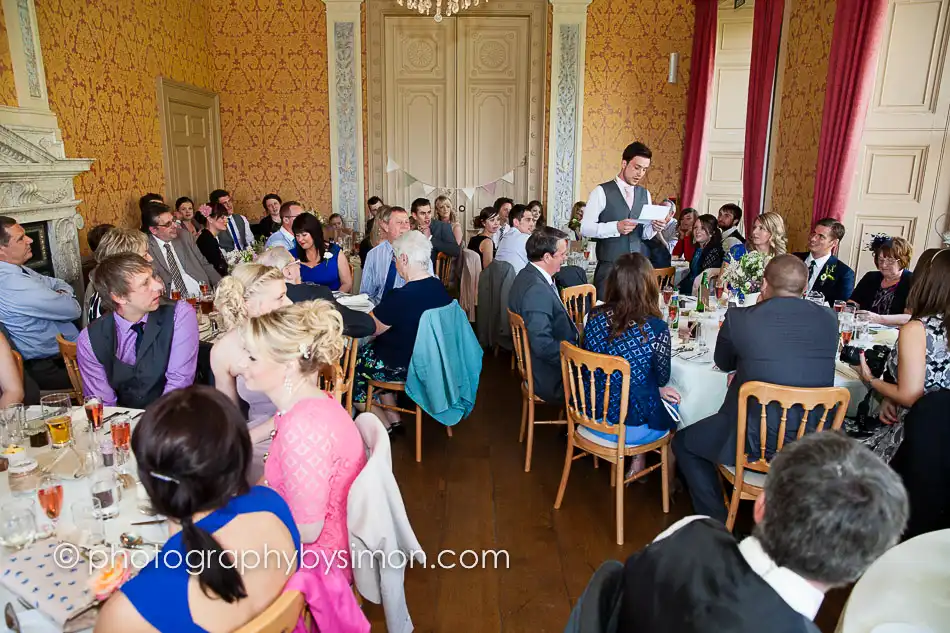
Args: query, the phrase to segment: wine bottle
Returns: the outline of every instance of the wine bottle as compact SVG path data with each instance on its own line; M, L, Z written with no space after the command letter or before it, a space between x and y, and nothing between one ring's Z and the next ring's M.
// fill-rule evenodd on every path
M705 305L708 299L707 274L704 270L702 276L697 295L696 313L702 313L705 311Z

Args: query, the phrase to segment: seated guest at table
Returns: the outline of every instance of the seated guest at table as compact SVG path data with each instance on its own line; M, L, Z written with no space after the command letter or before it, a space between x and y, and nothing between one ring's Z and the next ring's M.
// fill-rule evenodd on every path
M467 248L479 254L481 258L482 266L482 270L486 269L494 259L496 248L491 236L498 230L499 225L498 212L492 207L484 207L481 212L474 220L475 228L481 229L479 233L472 237L468 243Z
M367 461L361 435L348 412L337 401L317 387L317 373L325 366L337 362L344 350L341 316L328 302L316 301L289 306L251 319L240 329L250 360L243 374L249 388L266 394L277 406L273 439L264 469L264 484L278 491L289 505L301 534L303 552L311 552L311 560L333 560L330 556L341 556L348 562L350 553L347 526L347 496L351 485ZM315 573L339 572L339 565L333 564L330 569L314 569ZM344 573L352 578L348 564Z
M630 363L631 373L628 413L625 421L626 445L641 445L657 441L676 427L662 400L679 403L680 395L672 386L666 386L670 378L671 341L669 328L663 320L658 301L659 291L653 269L646 257L639 253L629 253L618 258L607 279L605 303L593 309L584 330L584 350L621 357ZM607 421L616 425L620 411L620 374L612 376ZM596 443L610 445L612 436L583 428L578 432ZM643 468L643 455L635 457L627 477ZM607 379L601 375L596 378L596 390L602 393ZM592 401L589 384L585 383L588 401Z
M341 314L344 325L344 335L356 338L361 338L372 335L375 331L375 322L369 314L348 308L338 302L329 288L321 285L309 283L302 283L300 277L300 264L284 247L274 247L266 250L258 259L257 263L279 269L282 273L286 284L286 293L291 302L296 303L320 299L330 301Z
M262 200L262 204L264 211L264 215L260 221L251 227L253 233L256 239L267 239L281 228L282 222L280 211L282 204L281 198L275 193L268 193Z
M113 224L99 224L89 230L87 234L87 242L92 253L95 254L103 237L112 229L115 228Z
M911 311L910 320L901 327L899 337L887 360L886 369L887 378L873 375L862 355L859 371L862 381L883 398L878 416L884 426L876 430L873 436L864 442L889 463L899 447L904 435L903 420L908 410L925 394L942 389L950 389L950 349L948 345L948 331L950 310L950 248L932 252L930 264L922 274L916 278L908 300Z
M427 198L418 198L411 203L411 216L417 224L417 230L432 242L433 249L432 257L434 261L438 253L442 253L452 258L457 257L461 251L450 224L433 218L431 204Z
M154 203L163 204L163 198L160 194L154 193L148 193L140 197L138 204L140 209L141 219L141 223L140 228L143 233L148 234L147 212L150 206Z
M845 226L831 218L824 218L816 223L809 238L809 252L794 254L804 261L809 273L807 292L820 292L829 304L833 305L835 301L846 301L851 295L854 286L855 272L833 254L839 245L845 234Z
M251 474L251 481L257 481L263 472L263 457L270 443L269 433L273 426L262 428L278 409L266 395L248 388L241 373L246 367L248 360L240 329L250 317L268 313L291 304L283 277L279 269L258 262L240 264L218 286L215 296L215 308L222 317L225 333L213 344L210 355L210 361L215 387L238 405L242 401L248 405L248 423L255 452Z
M25 370L42 390L54 390L71 389L71 384L56 339L58 333L71 342L77 338L78 331L74 323L81 318L81 307L75 297L73 288L64 281L40 274L25 265L32 256L32 240L13 218L0 215L0 318L0 322L7 329L11 346L23 356Z
M301 263L301 277L303 281L327 286L332 290L348 293L352 287L352 273L339 245L326 243L320 221L308 212L298 216L292 223L297 245L291 252Z
M741 232L742 208L733 203L728 203L720 207L717 218L717 223L722 233L723 245L724 251L728 253L734 246L747 243Z
M370 250L378 244L378 234L375 228L375 219L377 212L385 206L382 200L377 196L372 196L366 201L367 211L367 218L365 228L365 235L359 245L359 255L361 263L361 267L365 267L366 258Z
M405 382L422 314L427 310L446 306L453 302L439 279L430 273L432 243L417 231L408 231L393 242L395 266L401 278L406 279L406 284L389 292L371 313L376 322L376 338L360 347L354 382L354 402L365 403L368 379L391 382ZM380 409L380 417L389 428L399 423L398 412ZM380 396L385 403L394 404L396 399L389 393Z
M163 287L161 281L154 277L151 264L139 255L124 253L107 258L97 265L95 286L100 298L111 310L94 321L80 333L77 342L77 359L86 396L100 396L106 406L144 408L165 393L192 385L195 378L199 340L197 318L194 310L185 300L162 305Z
M192 237L196 237L203 227L203 217L196 213L193 200L187 197L179 197L175 203L175 210L173 214L176 221L181 229L188 232Z
M209 204L212 208L215 204L221 203L227 209L230 216L227 226L228 230L218 234L219 241L223 250L227 252L237 249L244 249L253 244L254 237L249 220L245 216L235 213L233 199L227 190L219 189L209 193Z
M509 221L514 230L508 232L499 244L494 259L507 262L511 265L516 275L529 263L525 245L534 230L536 222L534 215L527 211L526 205L515 204L509 213Z
M874 261L877 270L866 273L858 283L848 302L857 305L860 310L868 312L870 322L885 325L901 325L908 322L910 315L906 313L907 301L913 281L913 273L908 269L913 253L913 246L904 238L879 235L873 238L870 249L873 253Z
M623 570L618 633L740 633L818 631L813 622L828 590L853 584L875 560L898 542L908 520L909 506L906 492L899 476L858 442L838 433L817 433L786 446L773 460L763 491L754 502L754 533L740 542L719 523L703 516L687 516L663 532L649 545L626 560Z
M439 195L434 202L434 207L435 219L447 224L451 227L454 239L461 246L463 237L463 232L462 227L458 220L456 212L450 199L444 195Z
M573 232L575 241L581 241L582 237L580 231L583 218L586 207L586 201L578 201L573 204L569 221L567 227L567 229Z
M409 217L405 209L398 207L384 207L377 212L373 229L379 231L380 241L368 254L363 272L360 291L371 299L374 304L379 304L386 294L405 285L407 281L401 277L395 264L392 243L410 229ZM434 274L431 260L428 265L429 275Z
M12 350L5 336L0 333L0 408L12 404L24 402L24 382L20 375Z
M724 522L727 516L717 472L717 464L735 466L739 388L748 381L759 381L793 387L833 387L838 339L837 315L830 309L802 299L808 276L804 263L793 255L782 255L772 259L766 267L759 304L751 307L729 309L719 332L714 357L716 366L725 372L735 372L719 412L679 431L673 439L674 456L689 488L695 513L707 515ZM756 402L749 405L748 446L759 447L760 412ZM794 410L789 416L786 445L794 440L798 425ZM779 416L770 414L768 420L770 435L778 432ZM817 422L816 418L808 423L808 430L812 430Z
M287 201L282 204L279 212L281 220L281 226L267 238L265 245L266 248L277 246L282 246L290 251L296 248L296 242L293 231L293 224L297 217L304 212L301 204L295 201Z
M251 458L251 445L241 413L228 399L209 387L195 386L163 396L150 407L132 433L131 445L140 478L153 508L171 521L171 535L153 562L143 568L110 597L100 611L95 627L96 633L126 633L197 630L221 633L238 629L265 611L281 594L286 581L295 573L301 540L297 525L286 502L272 488L248 485L243 473ZM268 564L248 566L239 563L251 556ZM205 561L193 569L180 561Z
M116 254L129 253L138 254L151 263L152 259L148 249L148 238L140 231L119 227L111 230L103 237L96 252L97 263ZM91 270L89 280L84 296L82 323L84 327L101 316L104 307L94 286L95 270Z
M146 227L149 233L149 251L156 271L165 285L166 292L170 293L172 289L178 290L183 298L187 296L200 296L200 283L207 283L214 287L220 281L221 276L197 248L194 239L178 229L171 212L164 204L152 203L145 212Z
M714 216L705 214L696 219L693 230L693 241L695 245L695 250L691 259L689 271L680 283L679 292L685 295L695 294L696 287L701 280L703 271L718 272L723 261L724 253L721 243L721 234Z
M226 231L229 214L224 206L219 203L210 208L210 212L205 216L206 222L195 242L199 250L207 262L211 264L215 271L222 277L228 275L228 265L216 236L222 231Z
M513 199L505 197L501 197L496 199L492 207L497 210L499 214L499 229L492 237L496 247L500 245L500 241L506 234L514 229L509 222L509 214L514 205Z
M698 212L692 208L684 208L681 212L678 222L676 242L672 249L672 256L681 258L688 262L691 262L696 246L693 240L693 230L695 222L698 217Z
M567 253L567 234L551 227L545 227L532 233L525 245L529 262L516 277L510 290L508 308L524 320L530 344L534 390L539 397L550 403L561 403L564 397L560 358L560 343L564 340L576 345L578 338L578 333L560 298L552 277L560 270Z

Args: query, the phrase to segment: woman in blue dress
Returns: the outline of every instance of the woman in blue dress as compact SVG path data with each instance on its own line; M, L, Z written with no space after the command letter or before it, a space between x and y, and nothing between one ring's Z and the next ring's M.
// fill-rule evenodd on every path
M325 242L323 229L319 219L308 213L302 213L295 218L292 227L297 245L291 252L301 265L301 278L302 282L327 286L332 290L348 293L352 288L353 280L349 264L339 245Z
M662 319L659 307L659 293L653 268L644 254L630 253L617 259L607 281L605 303L592 311L584 330L584 348L590 351L624 358L630 365L631 374L627 417L625 421L625 441L628 446L647 444L660 439L675 428L675 424L663 400L676 405L681 397L673 387L667 386L671 372L671 338L668 326ZM618 423L620 412L621 382L619 374L611 377L607 422L612 425ZM608 446L613 445L612 435L583 428L577 432L596 443ZM602 373L595 376L595 387L598 393L604 393L607 378ZM628 476L643 468L643 455L633 460ZM589 379L584 380L590 403ZM596 415L602 416L602 406Z
M266 487L249 487L245 474L253 455L247 424L238 408L222 393L208 386L195 386L168 393L150 406L132 434L131 443L141 481L156 512L169 518L172 534L156 558L123 585L102 607L95 629L96 633L136 633L140 632L215 633L236 630L263 612L282 592L284 585L297 569L300 536L289 507L276 491Z

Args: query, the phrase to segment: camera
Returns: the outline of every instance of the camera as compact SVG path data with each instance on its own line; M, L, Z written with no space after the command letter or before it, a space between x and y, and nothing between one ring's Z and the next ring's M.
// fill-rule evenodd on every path
M884 345L875 345L864 351L865 360L871 373L875 377L879 378L883 375L887 359L890 353L890 349ZM839 358L841 361L853 366L860 366L860 356L862 349L855 346L845 345L842 348Z

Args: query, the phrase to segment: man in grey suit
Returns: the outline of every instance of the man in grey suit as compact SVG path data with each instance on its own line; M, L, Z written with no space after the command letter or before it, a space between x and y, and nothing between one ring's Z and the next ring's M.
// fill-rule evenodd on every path
M209 196L210 202L212 206L219 202L225 207L229 215L227 230L218 232L217 239L223 251L231 251L237 249L244 249L253 244L254 238L249 221L245 216L234 213L233 202L229 192L221 188L212 192Z
M730 308L720 329L715 350L715 363L723 371L734 372L724 401L719 412L688 427L676 434L673 441L674 456L688 486L695 513L725 521L727 514L717 473L717 463L734 467L736 458L739 388L748 381L760 381L787 386L812 388L833 386L838 337L836 314L830 309L802 299L809 274L803 262L792 254L772 258L766 268L759 304L746 308ZM753 400L748 406L747 451L759 452L761 408ZM780 419L779 406L775 403L768 407L768 449L774 452ZM802 412L792 409L788 416L785 443L794 442ZM813 431L822 413L820 409L813 412L805 429Z
M576 345L578 338L578 333L561 300L553 279L566 258L567 250L567 234L551 227L544 227L533 232L526 242L526 250L529 262L516 277L509 292L508 307L524 320L531 350L532 372L535 393L546 402L555 403L562 401L564 397L560 357L560 343L564 340Z
M432 244L432 258L434 263L438 253L443 253L453 258L458 256L461 251L460 246L456 241L450 224L437 220L432 220L432 208L429 200L425 198L418 198L411 203L411 214L417 225L417 229L429 238Z
M160 203L152 203L144 214L145 225L149 233L148 250L153 262L153 267L165 284L168 294L173 288L181 292L183 298L186 295L199 296L201 283L208 282L212 287L217 285L221 278L214 268L199 251L193 238L186 232L178 229L171 211L168 206Z

